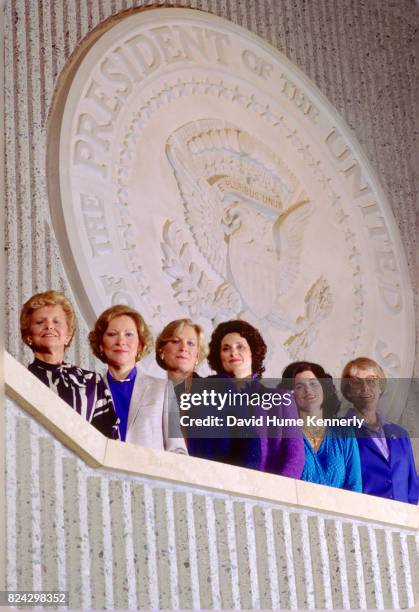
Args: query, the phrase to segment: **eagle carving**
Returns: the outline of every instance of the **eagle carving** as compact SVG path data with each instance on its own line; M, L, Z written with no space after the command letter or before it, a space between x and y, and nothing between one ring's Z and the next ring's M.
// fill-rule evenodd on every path
M303 238L312 207L306 194L293 174L272 150L245 131L227 122L217 119L204 119L186 124L171 134L166 145L166 153L176 178L184 209L185 220L197 248L220 281L226 281L235 287L240 296L244 310L249 310L260 320L279 309L279 299L292 288L298 276Z

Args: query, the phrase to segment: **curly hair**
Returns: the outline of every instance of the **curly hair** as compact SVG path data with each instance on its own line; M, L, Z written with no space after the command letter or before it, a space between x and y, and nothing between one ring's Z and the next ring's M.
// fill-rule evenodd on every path
M137 355L137 361L149 353L152 347L152 336L143 318L138 311L127 305L113 305L106 310L98 317L93 330L89 333L88 338L93 354L103 362L107 364L107 359L101 348L103 337L107 329L110 322L114 319L120 316L129 316L135 323L142 348Z
M209 345L209 352L207 360L212 370L219 374L226 374L221 361L221 344L223 339L227 334L234 333L238 333L241 337L245 338L249 345L252 357L252 372L257 378L261 378L265 368L263 364L267 351L267 347L259 331L248 322L241 320L231 320L219 324L213 331Z
M381 395L384 391L386 386L386 377L384 371L378 363L372 359L367 357L359 357L352 360L346 364L342 372L341 379L341 390L342 394L347 400L352 401L350 385L350 378L357 375L357 371L370 369L374 370L379 380Z
M64 310L66 321L71 337L66 346L70 345L76 329L76 319L74 310L72 305L64 293L53 290L49 290L34 295L26 301L21 310L20 319L20 326L21 336L24 343L33 348L29 343L28 339L30 335L30 326L32 313L38 309L47 306L59 306Z
M182 332L185 326L188 326L193 328L197 335L198 343L198 364L204 359L208 352L208 348L205 339L204 332L201 326L195 323L191 319L185 318L172 321L166 325L157 338L155 345L155 354L156 360L159 366L167 371L167 366L161 356L161 352L164 346L178 334Z
M296 375L303 372L310 371L315 375L322 387L324 397L322 407L324 417L329 418L337 414L341 403L331 375L327 373L321 365L311 362L300 361L289 364L284 370L282 376L282 386L290 389L294 389L294 383Z

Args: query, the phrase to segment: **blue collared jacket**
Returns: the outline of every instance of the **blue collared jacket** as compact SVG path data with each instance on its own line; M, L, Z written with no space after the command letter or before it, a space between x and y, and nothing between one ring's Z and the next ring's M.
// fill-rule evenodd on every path
M413 504L417 504L419 495L419 483L410 439L407 431L394 423L384 423L383 427L389 451L388 461L380 451L374 440L363 427L356 431L361 461L363 492L369 494Z

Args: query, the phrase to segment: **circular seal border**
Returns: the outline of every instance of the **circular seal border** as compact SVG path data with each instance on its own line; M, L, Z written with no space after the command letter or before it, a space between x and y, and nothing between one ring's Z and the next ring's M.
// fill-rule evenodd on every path
M414 329L413 297L404 250L391 208L372 167L355 137L337 111L309 78L296 66L281 53L258 36L233 23L212 14L194 9L163 8L162 7L121 14L119 21L111 20L102 24L87 36L79 53L72 58L60 78L53 107L50 115L47 156L47 166L49 170L48 191L54 229L62 252L66 253L64 264L71 283L79 300L82 311L88 321L94 319L94 313L77 269L77 265L70 246L70 241L63 218L63 204L60 185L60 172L56 165L64 110L65 99L69 92L71 97L71 89L79 67L84 65L84 59L94 45L96 54L106 50L109 44L108 38L110 33L115 38L132 29L138 21L143 25L160 23L170 18L170 24L176 19L206 26L212 24L250 41L263 49L267 55L280 62L292 74L293 80L304 91L309 91L311 97L330 121L336 125L344 142L348 144L352 154L360 164L378 204L384 215L387 229L396 253L405 311L404 315L409 329ZM413 366L414 350L414 334L407 334L404 366L408 369Z

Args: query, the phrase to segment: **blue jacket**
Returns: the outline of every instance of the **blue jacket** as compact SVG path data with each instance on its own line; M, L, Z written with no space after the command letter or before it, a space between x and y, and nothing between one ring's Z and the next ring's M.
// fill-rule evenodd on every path
M419 485L411 443L408 433L404 428L392 423L385 423L383 427L389 450L389 459L387 460L380 451L373 439L362 427L356 431L361 461L363 492L369 494L413 504L417 504L419 495Z

